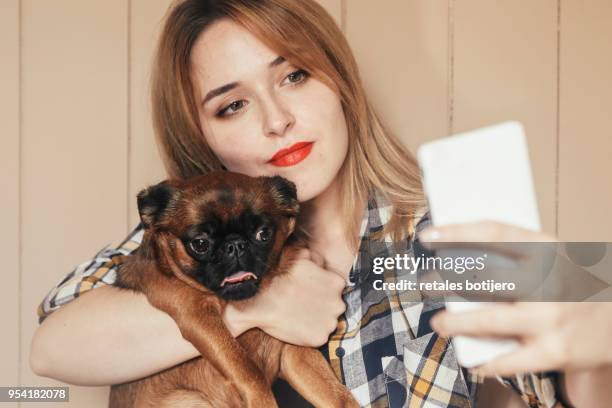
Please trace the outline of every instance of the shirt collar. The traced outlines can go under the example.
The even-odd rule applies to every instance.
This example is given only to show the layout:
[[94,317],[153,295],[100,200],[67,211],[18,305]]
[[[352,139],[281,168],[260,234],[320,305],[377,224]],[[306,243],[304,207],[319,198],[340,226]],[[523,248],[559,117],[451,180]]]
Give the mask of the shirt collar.
[[[380,247],[381,241],[388,246],[392,246],[394,241],[389,233],[385,234],[379,240],[375,240],[371,237],[376,233],[382,231],[390,219],[393,211],[393,207],[390,201],[377,189],[373,189],[369,194],[367,203],[361,223],[359,237],[359,248],[355,257],[349,276],[349,281],[347,285],[349,287],[358,285],[366,279],[371,269],[371,265],[368,261],[372,254],[376,252],[372,245],[375,241]],[[430,224],[429,213],[425,207],[418,210],[415,215],[411,235],[423,229]],[[412,243],[420,253],[424,250],[417,241]],[[402,244],[409,245],[412,237],[406,237]]]
[[[364,281],[369,272],[369,268],[364,263],[370,253],[370,243],[372,235],[384,229],[386,224],[390,218],[392,207],[389,201],[377,190],[372,190],[368,197],[367,206],[364,210],[364,214],[361,223],[359,237],[359,248],[355,257],[352,268],[350,272],[348,286],[357,286]],[[382,239],[386,241],[391,239],[387,234]]]

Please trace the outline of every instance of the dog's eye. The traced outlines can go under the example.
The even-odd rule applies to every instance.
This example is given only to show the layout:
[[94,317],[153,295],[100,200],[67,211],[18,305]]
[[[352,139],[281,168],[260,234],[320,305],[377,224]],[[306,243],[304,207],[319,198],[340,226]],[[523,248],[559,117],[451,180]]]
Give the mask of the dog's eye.
[[263,241],[268,241],[272,236],[272,232],[271,228],[264,226],[260,228],[257,231],[255,236],[256,240]]
[[209,242],[205,239],[199,238],[197,238],[190,241],[190,245],[192,250],[198,254],[203,254],[207,252],[209,248]]

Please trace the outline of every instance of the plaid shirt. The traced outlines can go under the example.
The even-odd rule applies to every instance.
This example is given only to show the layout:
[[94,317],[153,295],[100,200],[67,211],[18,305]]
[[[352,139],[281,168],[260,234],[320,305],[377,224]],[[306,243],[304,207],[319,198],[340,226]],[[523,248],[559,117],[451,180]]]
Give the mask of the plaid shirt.
[[[458,366],[452,344],[432,331],[428,321],[438,311],[444,308],[443,303],[426,298],[414,291],[378,290],[373,287],[376,280],[388,283],[415,278],[394,269],[378,274],[372,272],[373,257],[391,257],[398,253],[418,256],[422,248],[412,234],[398,245],[387,236],[380,240],[370,239],[371,235],[382,230],[390,216],[391,208],[380,194],[374,194],[370,199],[361,226],[361,244],[353,265],[343,297],[347,307],[345,314],[340,318],[338,327],[323,350],[334,371],[363,407],[476,407],[478,387],[483,381],[466,369]],[[38,313],[41,321],[53,311],[91,289],[115,282],[117,269],[126,255],[131,254],[141,243],[143,230],[140,224],[117,249],[104,248],[93,259],[78,266],[51,291],[39,306]],[[529,407],[564,408],[558,396],[557,373],[519,375],[511,378],[498,378],[501,382],[516,390]],[[416,218],[411,232],[418,232],[430,224],[429,217],[423,212]]]

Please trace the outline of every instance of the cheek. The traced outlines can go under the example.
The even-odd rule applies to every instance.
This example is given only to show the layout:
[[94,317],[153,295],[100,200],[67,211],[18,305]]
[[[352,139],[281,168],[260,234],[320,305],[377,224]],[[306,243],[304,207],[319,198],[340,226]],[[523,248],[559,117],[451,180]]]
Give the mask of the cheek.
[[325,118],[328,128],[329,133],[325,134],[327,140],[325,141],[330,151],[328,153],[335,169],[343,162],[346,156],[348,145],[348,132],[345,114],[339,99],[335,94],[331,97],[328,97],[328,108],[325,112]]
[[238,148],[235,146],[243,146],[232,141],[228,141],[211,147],[219,159],[229,171],[243,172],[241,170],[248,167],[248,164],[253,161],[252,150]]
[[335,139],[332,141],[338,145],[344,145],[348,143],[348,132],[345,114],[340,102],[337,98],[334,105],[331,108],[329,112],[329,116],[330,126]]
[[228,170],[242,173],[250,175],[254,175],[254,167],[258,164],[259,150],[260,146],[253,142],[258,139],[247,134],[245,129],[250,127],[237,123],[233,124],[222,124],[214,126],[203,126],[203,132],[206,136],[206,141],[214,153],[221,162]]
[[313,85],[301,104],[298,105],[299,113],[299,118],[304,125],[308,127],[312,126],[316,127],[317,136],[322,139],[327,143],[336,145],[346,143],[347,135],[346,121],[342,106],[338,95],[333,91],[322,83],[317,81]]
[[320,157],[316,160],[319,164],[319,171],[321,175],[321,181],[328,181],[328,177],[334,177],[345,159],[348,147],[348,133],[346,121],[343,109],[340,101],[337,95],[327,88],[327,92],[321,94],[319,98],[320,102],[309,121],[312,123],[316,123],[318,136],[320,139],[320,145],[318,151]]

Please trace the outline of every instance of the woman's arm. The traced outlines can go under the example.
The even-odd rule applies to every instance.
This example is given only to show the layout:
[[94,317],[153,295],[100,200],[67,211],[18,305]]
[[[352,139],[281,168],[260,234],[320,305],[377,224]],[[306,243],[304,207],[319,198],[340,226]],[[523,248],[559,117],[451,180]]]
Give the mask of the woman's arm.
[[37,329],[31,344],[30,363],[32,369],[37,375],[54,378],[68,383],[80,385],[105,385],[125,382],[141,378],[197,356],[197,352],[191,344],[183,339],[174,321],[166,314],[152,307],[144,296],[108,286],[93,290],[63,306],[48,317]]
[[[79,385],[109,385],[135,380],[181,363],[198,355],[196,349],[182,337],[174,321],[166,314],[152,307],[144,296],[110,286],[106,286],[83,294],[47,317],[35,333],[31,347],[30,365],[36,374]],[[344,304],[341,298],[344,281],[339,276],[320,267],[310,260],[309,252],[305,250],[287,275],[276,279],[266,290],[240,307],[229,305],[223,317],[232,335],[237,336],[252,327],[260,327],[279,339],[296,344],[315,346],[325,343],[330,332],[336,328],[337,316],[344,312]]]

